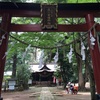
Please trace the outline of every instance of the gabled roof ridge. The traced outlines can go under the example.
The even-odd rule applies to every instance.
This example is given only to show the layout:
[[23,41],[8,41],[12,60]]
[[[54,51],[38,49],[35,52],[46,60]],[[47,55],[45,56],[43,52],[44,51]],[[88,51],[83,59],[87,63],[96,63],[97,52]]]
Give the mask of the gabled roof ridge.
[[50,67],[49,69],[45,63],[44,66],[38,70],[51,70]]

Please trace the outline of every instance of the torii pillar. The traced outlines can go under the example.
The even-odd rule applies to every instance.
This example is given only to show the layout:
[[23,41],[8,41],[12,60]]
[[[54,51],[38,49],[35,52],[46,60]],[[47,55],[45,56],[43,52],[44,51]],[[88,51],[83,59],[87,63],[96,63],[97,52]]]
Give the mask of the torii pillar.
[[[90,48],[90,52],[92,60],[93,67],[94,75],[96,86],[97,95],[100,96],[100,54],[99,47],[97,39],[97,37],[95,37],[96,41],[95,40],[95,44],[92,50],[91,46]],[[87,14],[86,18],[86,22],[88,26],[88,30],[95,24],[94,17],[92,14]],[[95,35],[95,33],[93,29],[92,28],[91,33],[94,37]],[[88,38],[90,41],[90,34],[88,34]],[[90,43],[89,41],[89,45],[90,47]]]
[[[3,80],[4,68],[5,66],[6,57],[3,56],[5,55],[5,52],[7,51],[7,45],[8,45],[9,27],[10,26],[10,22],[11,22],[11,17],[9,16],[9,14],[6,13],[6,14],[3,14],[3,16],[2,16],[1,29],[0,29],[0,40],[2,40],[2,42],[0,46],[0,100],[3,100],[3,98],[1,97],[1,90],[2,90],[2,80]],[[2,40],[2,36],[4,35],[5,36],[5,39]],[[5,35],[4,34],[5,34]],[[4,57],[4,58],[3,57]]]

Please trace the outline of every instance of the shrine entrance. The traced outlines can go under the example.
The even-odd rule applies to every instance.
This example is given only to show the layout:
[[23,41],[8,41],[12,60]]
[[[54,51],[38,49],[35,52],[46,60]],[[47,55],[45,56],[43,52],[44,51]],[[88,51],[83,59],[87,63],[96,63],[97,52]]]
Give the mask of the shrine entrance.
[[[4,2],[0,2],[0,17],[2,17],[2,20],[0,24],[0,41],[5,33],[5,39],[3,39],[1,44],[0,47],[0,100],[2,100],[1,95],[2,80],[3,78],[4,69],[6,58],[2,59],[4,57],[6,50],[7,52],[7,47],[9,35],[9,32],[88,32],[92,31],[91,32],[94,37],[95,34],[93,29],[97,30],[96,31],[96,32],[100,32],[100,24],[96,23],[95,24],[94,18],[100,18],[100,4],[98,3],[94,3],[76,4],[66,4],[50,5],[41,6],[41,4],[27,3],[17,3],[7,2],[9,3]],[[97,94],[100,95],[100,71],[99,73],[100,67],[100,56],[99,47],[97,41],[97,37],[95,36],[95,40],[96,38],[94,49],[89,48],[91,49],[90,50],[93,66],[95,81],[96,82]],[[11,18],[14,17],[35,17],[42,18],[42,24],[16,24],[11,23]],[[57,24],[57,22],[56,18],[85,18],[86,22],[83,24],[75,24],[71,25],[63,24]],[[90,39],[90,34],[88,34],[88,38]],[[90,47],[90,43],[89,41],[89,45]],[[41,8],[42,6],[42,10]]]

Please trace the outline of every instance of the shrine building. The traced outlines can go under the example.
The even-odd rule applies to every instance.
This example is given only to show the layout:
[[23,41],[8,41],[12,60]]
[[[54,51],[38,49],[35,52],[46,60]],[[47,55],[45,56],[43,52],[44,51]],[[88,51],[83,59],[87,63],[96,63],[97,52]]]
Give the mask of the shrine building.
[[32,73],[32,81],[33,85],[41,85],[41,86],[45,85],[49,86],[53,84],[53,79],[54,75],[53,75],[56,70],[55,68],[55,64],[51,63],[52,64],[45,64],[41,66],[43,67],[39,68],[39,64],[35,64],[31,65]]

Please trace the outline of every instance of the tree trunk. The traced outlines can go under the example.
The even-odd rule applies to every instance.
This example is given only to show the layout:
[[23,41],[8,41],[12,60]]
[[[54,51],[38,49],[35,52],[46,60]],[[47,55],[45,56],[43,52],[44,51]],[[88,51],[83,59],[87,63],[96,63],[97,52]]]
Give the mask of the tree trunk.
[[91,96],[91,100],[96,100],[96,97],[95,90],[96,92],[95,87],[95,82],[94,78],[93,69],[90,61],[89,54],[88,56],[89,52],[87,50],[86,52],[86,57],[85,64],[86,68],[88,71],[90,82],[90,86]]
[[[77,41],[77,42],[74,42],[74,50],[76,58],[78,69],[78,79],[79,89],[80,91],[84,91],[85,89],[85,81],[82,71],[82,57],[80,53],[81,51],[80,52],[81,48],[81,41]],[[78,36],[80,39],[81,36],[79,32]],[[75,44],[77,43],[77,45]],[[73,37],[74,39],[74,36]]]
[[13,55],[13,59],[12,72],[12,78],[16,78],[16,70],[17,58],[17,54],[15,54]]
[[78,81],[79,86],[79,90],[82,91],[86,90],[85,89],[85,82],[82,71],[82,61],[81,56],[80,58],[77,54],[77,59],[78,71],[79,83]]
[[[67,82],[68,84],[68,80],[67,76],[68,78],[66,70],[65,71],[63,67],[60,67],[62,77],[63,81],[64,86],[63,84],[64,88],[63,86],[64,90],[66,87]],[[62,66],[62,65],[61,64],[61,66]],[[67,68],[66,67],[66,69],[67,69]]]
[[96,100],[95,89],[95,82],[94,77],[93,70],[90,64],[88,67],[89,72],[90,84],[91,96],[91,100]]

